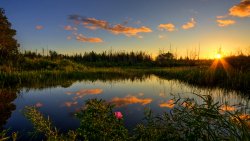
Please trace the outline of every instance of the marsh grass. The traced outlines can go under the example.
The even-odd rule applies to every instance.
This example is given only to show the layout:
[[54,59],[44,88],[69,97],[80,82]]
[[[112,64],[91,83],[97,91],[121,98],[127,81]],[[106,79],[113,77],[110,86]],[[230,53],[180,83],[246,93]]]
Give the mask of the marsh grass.
[[45,117],[40,113],[36,107],[25,107],[24,112],[26,118],[32,123],[34,128],[34,131],[33,135],[37,135],[41,134],[45,136],[46,140],[53,141],[57,140],[60,141],[66,141],[70,140],[74,141],[76,138],[76,132],[71,130],[66,134],[59,133],[59,132],[56,127],[55,128],[52,124],[52,122],[49,117]]
[[212,69],[208,67],[180,67],[176,68],[118,68],[88,68],[78,71],[69,71],[53,70],[31,71],[26,71],[2,72],[0,70],[0,86],[8,87],[12,86],[21,87],[32,87],[39,88],[46,87],[45,84],[48,86],[55,86],[60,85],[64,87],[70,86],[73,82],[78,81],[85,80],[94,81],[99,80],[103,81],[124,80],[142,80],[148,77],[153,74],[161,78],[166,79],[174,79],[196,86],[212,88],[218,87],[227,90],[236,90],[242,92],[240,93],[249,94],[250,92],[250,71],[242,71],[234,69],[226,70],[222,68]]
[[166,69],[152,70],[151,73],[154,74],[159,77],[165,79],[176,79],[186,83],[191,84],[197,86],[215,88],[213,87],[218,87],[229,90],[237,90],[243,93],[248,94],[249,94],[250,90],[250,72],[248,71],[244,72],[237,70],[233,69],[229,70],[224,70],[223,68],[219,68],[214,70],[207,67],[202,68],[198,67],[192,67],[190,68],[184,68],[170,69]]
[[218,87],[227,90],[236,90],[242,92],[240,93],[249,94],[250,92],[250,71],[242,71],[234,69],[225,70],[222,68],[212,69],[208,67],[180,67],[176,68],[118,68],[88,68],[78,71],[69,71],[53,70],[31,71],[26,71],[2,72],[0,70],[0,86],[9,87],[31,87],[40,88],[48,86],[56,86],[60,85],[64,87],[70,86],[73,82],[78,81],[85,80],[94,81],[99,80],[103,81],[128,80],[143,80],[153,74],[161,78],[166,79],[174,79],[196,86],[203,87],[214,88]]
[[199,104],[193,99],[186,98],[184,99],[179,98],[175,99],[175,103],[177,106],[169,113],[165,113],[161,115],[155,116],[151,110],[146,110],[144,115],[146,115],[144,124],[140,124],[136,126],[135,132],[135,136],[136,140],[199,140],[233,140],[246,141],[250,139],[250,135],[249,118],[241,118],[242,113],[238,111],[234,112],[224,111],[221,106],[218,102],[213,101],[212,97],[208,95],[204,96],[197,95],[203,100],[203,104]]
[[0,132],[0,141],[6,141],[10,140],[15,141],[19,138],[16,137],[18,136],[18,132],[13,132],[11,135],[11,136],[6,135],[8,134],[8,130],[3,130],[1,131]]
[[141,79],[141,80],[145,79],[148,75],[141,72],[128,72],[118,68],[108,68],[104,69],[96,68],[90,68],[85,70],[79,71],[68,71],[70,72],[54,70],[50,71],[51,70],[37,71],[28,71],[14,72],[8,73],[4,72],[0,72],[0,86],[11,87],[32,87],[39,88],[51,86],[55,86],[60,85],[64,87],[70,86],[73,82],[77,81],[86,80],[93,81],[100,80],[105,82],[106,81],[124,80],[128,79],[132,80]]
[[[220,140],[229,140],[248,141],[250,138],[250,128],[249,124],[250,120],[250,116],[242,116],[243,113],[239,110],[235,111],[228,111],[222,108],[222,105],[212,99],[212,97],[208,95],[200,96],[202,95],[196,95],[204,101],[200,104],[193,99],[187,98],[174,97],[175,102],[175,106],[170,113],[166,112],[160,115],[156,115],[149,109],[145,110],[145,119],[140,123],[138,123],[134,130],[132,130],[129,134],[128,131],[124,126],[123,119],[117,119],[114,114],[113,107],[114,106],[102,100],[92,99],[86,101],[86,105],[80,112],[76,114],[80,121],[80,127],[74,131],[69,131],[66,135],[59,133],[57,129],[53,127],[50,120],[45,118],[35,107],[26,107],[24,112],[26,116],[32,123],[36,131],[44,134],[47,140],[65,140],[63,139],[72,140],[144,140],[148,141],[167,140],[181,140],[185,141],[202,140],[206,141],[211,140],[215,141]],[[243,107],[239,107],[240,110]]]

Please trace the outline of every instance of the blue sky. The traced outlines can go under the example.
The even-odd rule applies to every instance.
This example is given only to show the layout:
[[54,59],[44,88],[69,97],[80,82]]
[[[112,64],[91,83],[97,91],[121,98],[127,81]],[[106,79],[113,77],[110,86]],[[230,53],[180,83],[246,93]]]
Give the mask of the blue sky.
[[[0,0],[0,7],[4,8],[13,28],[17,30],[17,35],[16,37],[21,45],[21,50],[37,50],[40,52],[44,49],[48,48],[65,54],[83,53],[86,51],[94,51],[99,52],[111,49],[115,51],[144,51],[156,56],[160,50],[168,51],[171,43],[171,51],[178,54],[178,56],[194,56],[197,52],[200,43],[200,53],[201,57],[205,57],[212,58],[220,46],[225,54],[235,53],[241,50],[245,52],[250,50],[250,42],[249,38],[250,32],[250,1],[246,0],[242,1],[238,0],[104,0],[21,0]],[[79,19],[69,19],[70,15],[75,15]]]

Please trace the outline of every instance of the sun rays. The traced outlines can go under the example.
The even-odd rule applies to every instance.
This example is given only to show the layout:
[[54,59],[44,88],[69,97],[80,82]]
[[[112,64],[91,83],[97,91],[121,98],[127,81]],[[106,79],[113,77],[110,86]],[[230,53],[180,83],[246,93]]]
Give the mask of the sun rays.
[[215,73],[216,70],[220,68],[221,68],[226,72],[227,76],[230,76],[229,70],[230,71],[232,67],[230,65],[225,59],[222,54],[221,48],[219,48],[215,56],[215,58],[211,66],[210,65],[210,70],[212,70],[212,73]]

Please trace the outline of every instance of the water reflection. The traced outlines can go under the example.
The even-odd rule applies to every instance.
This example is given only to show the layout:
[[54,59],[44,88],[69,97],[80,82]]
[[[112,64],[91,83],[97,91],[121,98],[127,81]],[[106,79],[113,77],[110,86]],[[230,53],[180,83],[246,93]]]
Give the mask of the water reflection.
[[73,97],[73,99],[74,101],[78,99],[80,99],[87,95],[97,95],[102,93],[104,91],[101,89],[81,89],[75,92],[66,92],[67,95],[73,95],[71,94],[77,95]]
[[39,108],[43,106],[44,106],[41,102],[37,102],[35,105],[35,107]]
[[[138,104],[145,105],[151,103],[153,99],[151,98],[139,98],[135,96],[129,95],[127,96],[122,98],[116,97],[113,98],[110,102],[116,105],[116,107],[120,107],[125,106],[131,104]],[[142,95],[142,93],[139,93],[139,95]]]
[[103,90],[98,88],[94,88],[96,89],[81,89],[77,91],[73,92],[70,91],[66,92],[65,93],[65,94],[70,95],[74,95],[71,101],[68,101],[64,102],[63,106],[69,107],[76,106],[78,104],[77,100],[80,99],[82,99],[84,96],[89,95],[97,95],[102,94]]
[[64,106],[69,107],[71,107],[77,105],[79,103],[76,101],[71,102],[73,101],[66,101],[68,102],[64,102]]
[[11,117],[12,111],[14,111],[16,109],[16,105],[12,103],[14,102],[13,101],[17,98],[17,93],[19,92],[15,89],[12,89],[0,88],[0,129],[6,124],[7,120]]
[[235,111],[236,109],[236,107],[227,105],[222,105],[220,108],[220,110],[225,111]]
[[159,106],[163,108],[166,107],[171,109],[176,105],[174,103],[175,101],[171,99],[172,100],[169,100],[165,102],[160,103]]
[[[48,114],[55,125],[62,131],[66,131],[70,129],[76,129],[79,125],[79,121],[72,116],[76,111],[84,107],[84,102],[88,99],[94,98],[103,99],[112,103],[116,106],[115,110],[120,111],[124,114],[125,124],[131,128],[144,118],[144,108],[149,107],[157,114],[168,111],[175,106],[172,93],[184,98],[193,98],[199,103],[203,100],[194,94],[209,95],[214,98],[214,102],[218,102],[222,105],[221,109],[232,111],[234,107],[229,107],[229,105],[249,105],[247,98],[234,91],[227,91],[217,88],[201,88],[174,80],[166,80],[153,75],[145,77],[142,79],[136,79],[135,77],[129,78],[131,77],[125,78],[124,76],[118,79],[118,75],[113,79],[106,79],[102,74],[101,79],[92,79],[88,78],[80,81],[75,81],[66,87],[58,82],[58,86],[52,85],[53,86],[46,85],[46,88],[38,89],[38,84],[34,87],[26,87],[22,89],[22,96],[17,97],[18,90],[14,89],[1,89],[0,94],[0,125],[6,128],[11,128],[15,130],[20,130],[29,131],[32,129],[30,123],[26,120],[21,111],[26,106],[34,105],[41,108],[39,110],[47,116]],[[192,103],[182,103],[182,105],[188,108],[192,108]],[[246,115],[249,111],[245,111]]]

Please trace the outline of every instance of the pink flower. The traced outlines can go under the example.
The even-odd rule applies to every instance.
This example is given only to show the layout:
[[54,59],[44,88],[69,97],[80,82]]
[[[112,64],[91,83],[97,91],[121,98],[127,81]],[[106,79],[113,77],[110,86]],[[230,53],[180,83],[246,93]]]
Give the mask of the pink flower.
[[116,112],[114,113],[117,119],[122,119],[123,116],[121,112]]

